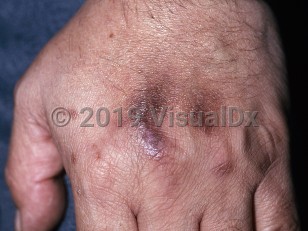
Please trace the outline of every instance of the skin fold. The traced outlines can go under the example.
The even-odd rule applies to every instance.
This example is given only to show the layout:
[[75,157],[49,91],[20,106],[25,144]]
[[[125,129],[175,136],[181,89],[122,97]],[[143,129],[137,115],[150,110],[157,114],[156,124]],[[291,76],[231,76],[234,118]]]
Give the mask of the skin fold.
[[[14,120],[9,157],[6,170],[6,178],[17,207],[16,230],[31,231],[52,230],[62,217],[65,207],[63,171],[70,177],[74,196],[77,230],[84,230],[247,230],[268,231],[275,230],[290,231],[299,229],[292,191],[289,168],[288,135],[284,113],[288,106],[288,99],[283,56],[272,16],[266,5],[259,1],[247,0],[223,1],[219,0],[185,1],[176,0],[168,1],[157,0],[109,1],[88,0],[59,34],[49,42],[16,86]],[[231,106],[257,113],[258,126],[208,126],[178,125],[184,118],[176,112],[187,112],[195,120],[198,112],[219,112],[222,108]],[[54,110],[59,107],[64,108],[70,115],[70,121],[64,126],[57,126],[52,117]],[[100,123],[103,116],[102,106],[110,111],[110,123],[105,127]],[[165,109],[167,113],[161,124],[157,126],[159,114]],[[91,110],[94,114],[84,123]],[[169,126],[174,115],[175,123]],[[119,107],[122,117],[119,123]]]

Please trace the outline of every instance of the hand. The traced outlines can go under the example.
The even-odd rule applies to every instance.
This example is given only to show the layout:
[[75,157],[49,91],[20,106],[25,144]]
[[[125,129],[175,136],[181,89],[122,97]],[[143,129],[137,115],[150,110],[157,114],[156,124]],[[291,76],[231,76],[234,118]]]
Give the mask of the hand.
[[[288,164],[288,136],[283,112],[288,103],[283,68],[283,57],[270,13],[262,3],[251,1],[214,1],[205,0],[201,2],[121,1],[93,1],[87,2],[70,22],[45,48],[16,87],[14,121],[9,158],[6,171],[7,180],[18,209],[16,221],[16,230],[30,231],[51,229],[59,222],[65,207],[63,179],[63,170],[68,174],[73,188],[78,230],[295,230],[299,230],[293,199]],[[226,115],[226,125],[222,120],[221,110],[232,106],[247,112],[243,116],[243,123],[230,127],[230,119],[238,122],[241,118],[239,114]],[[201,110],[202,127],[191,122],[197,121]],[[107,108],[110,113],[110,122],[106,123]],[[161,122],[159,117],[165,112],[165,116]]]

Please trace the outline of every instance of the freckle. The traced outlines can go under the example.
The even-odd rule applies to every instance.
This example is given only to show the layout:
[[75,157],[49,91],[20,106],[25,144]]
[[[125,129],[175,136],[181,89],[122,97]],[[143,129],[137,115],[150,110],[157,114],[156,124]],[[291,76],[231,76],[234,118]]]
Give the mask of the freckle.
[[78,116],[78,112],[77,111],[73,109],[69,109],[70,114],[72,119],[75,120]]
[[97,160],[101,159],[101,154],[98,150],[96,153],[96,158]]
[[111,32],[109,35],[109,38],[113,38],[114,36],[113,32],[112,34]]
[[97,145],[96,144],[92,144],[91,147],[91,149],[93,153],[96,160],[102,159],[101,158],[101,153]]
[[98,148],[96,144],[92,144],[91,147],[92,150],[96,151]]
[[72,153],[70,158],[71,160],[71,162],[73,165],[76,164],[77,160],[76,154],[74,153]]

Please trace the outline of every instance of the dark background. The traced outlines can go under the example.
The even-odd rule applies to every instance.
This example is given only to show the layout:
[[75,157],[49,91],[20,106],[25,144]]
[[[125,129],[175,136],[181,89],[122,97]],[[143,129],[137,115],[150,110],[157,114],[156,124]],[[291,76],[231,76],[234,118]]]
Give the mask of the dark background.
[[[14,206],[4,181],[4,166],[6,161],[9,138],[11,127],[13,103],[12,94],[15,83],[24,72],[44,45],[71,17],[82,4],[83,0],[41,0],[37,1],[17,0],[0,0],[0,122],[0,231],[13,231]],[[308,170],[306,154],[308,150],[305,139],[305,132],[308,128],[306,118],[308,118],[307,108],[308,90],[305,82],[308,77],[308,6],[305,0],[286,1],[282,0],[267,0],[266,2],[270,5],[277,19],[287,60],[287,64],[291,102],[291,109],[288,116],[291,138],[291,159],[293,179],[303,231],[308,230],[308,218],[305,214],[308,194],[305,188],[308,181]],[[58,230],[65,231],[75,231],[74,211],[70,188],[68,187],[69,201],[66,216]]]
[[[48,41],[72,16],[82,4],[84,0],[0,0],[0,231],[13,231],[14,214],[15,209],[4,181],[4,166],[6,161],[7,155],[9,137],[11,128],[13,99],[12,96],[14,86],[16,82],[32,62],[37,54]],[[69,200],[67,213],[65,218],[58,230],[63,231],[75,231],[75,227],[74,212],[70,187],[68,187]]]
[[288,76],[291,101],[291,109],[289,113],[289,127],[291,136],[291,163],[293,179],[297,199],[297,203],[303,231],[308,231],[308,195],[307,191],[308,175],[308,164],[307,160],[308,148],[308,140],[306,141],[306,137],[308,113],[308,105],[307,101],[308,97],[308,90],[307,86],[308,74],[308,30],[308,8],[307,1],[303,0],[284,1],[282,0],[266,0],[274,12],[280,29],[280,33],[287,61]]

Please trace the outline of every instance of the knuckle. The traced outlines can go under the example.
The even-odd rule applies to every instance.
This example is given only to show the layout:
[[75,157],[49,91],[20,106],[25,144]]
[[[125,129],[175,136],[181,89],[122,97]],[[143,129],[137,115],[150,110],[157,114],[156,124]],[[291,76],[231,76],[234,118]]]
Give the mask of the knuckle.
[[243,231],[247,230],[246,224],[247,224],[244,220],[236,219],[231,219],[227,221],[226,220],[224,224],[220,225],[217,225],[221,227],[217,230],[230,231]]
[[270,230],[288,231],[300,231],[301,229],[298,221],[294,220],[295,221],[288,222],[284,221],[282,225],[282,223],[280,223],[276,225],[273,225],[266,227]]
[[[242,141],[239,143],[243,143],[240,148],[243,156],[247,159],[252,170],[263,178],[263,176],[267,174],[268,170],[272,167],[274,163],[284,161],[287,156],[288,148],[288,139],[284,125],[286,124],[282,123],[278,126],[272,124],[274,123],[269,124],[264,118],[259,127],[255,128],[245,128],[242,132]],[[237,143],[235,140],[232,142]]]

